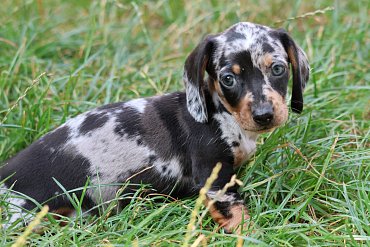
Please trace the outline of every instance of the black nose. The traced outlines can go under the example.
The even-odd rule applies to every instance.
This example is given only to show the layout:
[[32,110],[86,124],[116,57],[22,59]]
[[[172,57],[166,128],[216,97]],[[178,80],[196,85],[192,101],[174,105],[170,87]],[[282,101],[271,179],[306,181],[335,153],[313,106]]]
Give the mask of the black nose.
[[271,104],[269,103],[263,103],[255,107],[252,107],[252,116],[254,121],[258,124],[262,126],[266,126],[270,124],[272,122],[273,118],[273,108]]

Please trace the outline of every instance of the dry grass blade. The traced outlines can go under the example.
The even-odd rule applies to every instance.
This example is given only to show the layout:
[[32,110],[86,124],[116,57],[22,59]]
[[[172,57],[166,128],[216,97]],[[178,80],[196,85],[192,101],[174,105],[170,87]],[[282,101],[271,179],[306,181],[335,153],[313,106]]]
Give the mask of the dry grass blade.
[[279,20],[273,23],[277,24],[282,23],[288,21],[296,20],[298,19],[302,19],[313,16],[320,14],[324,14],[329,11],[333,11],[335,8],[331,6],[327,7],[323,9],[320,9],[312,12],[308,12],[302,15],[297,16],[285,19],[286,20]]
[[29,87],[27,87],[23,94],[19,97],[13,105],[6,111],[5,115],[1,121],[0,122],[0,127],[4,124],[7,119],[7,118],[9,114],[18,104],[27,94],[29,90],[30,90],[37,84],[38,84],[42,77],[46,75],[46,72],[41,73],[36,79],[34,79]]
[[196,229],[195,222],[196,224],[196,218],[203,203],[206,199],[206,194],[210,189],[213,183],[217,178],[222,166],[222,164],[221,163],[217,163],[215,167],[213,169],[211,174],[206,181],[204,187],[200,190],[198,199],[196,201],[195,206],[191,214],[191,217],[189,223],[187,227],[187,230],[183,244],[184,247],[188,246],[190,240],[194,234],[194,230]]
[[26,244],[27,238],[35,228],[36,227],[41,223],[41,221],[46,214],[48,213],[49,209],[49,208],[46,204],[41,210],[39,213],[37,213],[33,221],[28,225],[23,233],[16,241],[12,246],[13,247],[20,247]]

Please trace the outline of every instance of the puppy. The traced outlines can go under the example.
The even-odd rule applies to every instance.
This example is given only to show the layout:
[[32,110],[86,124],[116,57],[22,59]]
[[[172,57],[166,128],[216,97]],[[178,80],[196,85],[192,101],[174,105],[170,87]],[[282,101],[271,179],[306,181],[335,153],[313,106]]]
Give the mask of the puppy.
[[[10,223],[25,215],[22,209],[30,210],[36,207],[35,202],[48,205],[51,211],[68,216],[74,209],[63,190],[73,190],[77,197],[82,197],[82,189],[88,182],[89,186],[83,200],[83,208],[90,209],[103,202],[108,202],[116,198],[117,191],[121,188],[120,184],[130,182],[121,195],[126,195],[138,188],[138,184],[149,184],[158,192],[181,198],[197,194],[204,185],[216,163],[220,162],[222,166],[217,178],[208,192],[206,203],[210,200],[217,199],[210,209],[211,216],[229,232],[238,228],[241,222],[249,218],[243,201],[237,191],[237,186],[230,187],[222,197],[215,198],[216,192],[224,187],[234,174],[234,170],[249,158],[256,151],[256,140],[259,134],[270,131],[284,123],[288,116],[288,109],[286,105],[286,95],[291,66],[293,82],[291,107],[294,112],[301,113],[303,106],[302,92],[309,77],[309,65],[305,54],[285,31],[251,23],[243,22],[234,25],[222,33],[207,36],[186,59],[183,76],[186,92],[179,92],[106,105],[89,111],[69,120],[64,124],[44,136],[6,162],[1,169],[0,178],[5,181],[2,191],[11,188],[13,196],[8,198],[9,210],[13,212]],[[119,200],[119,208],[124,207],[127,202],[124,196]],[[26,195],[28,199],[16,196],[16,194]]]

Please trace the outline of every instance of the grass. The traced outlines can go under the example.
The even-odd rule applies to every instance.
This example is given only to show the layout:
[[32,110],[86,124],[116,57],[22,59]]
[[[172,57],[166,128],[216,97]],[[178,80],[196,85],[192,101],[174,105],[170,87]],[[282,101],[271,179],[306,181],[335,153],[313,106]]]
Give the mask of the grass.
[[[238,173],[244,184],[241,190],[254,222],[248,236],[241,237],[245,245],[310,246],[355,246],[370,245],[370,169],[369,134],[370,110],[368,12],[369,4],[366,0],[352,1],[284,1],[280,0],[248,1],[173,1],[169,0],[151,1],[65,1],[19,0],[3,2],[0,9],[0,160],[5,160],[69,118],[98,105],[184,89],[181,80],[182,68],[185,58],[205,34],[219,32],[237,21],[250,21],[287,29],[309,55],[312,72],[310,81],[305,92],[305,109],[302,115],[291,115],[287,124],[270,134],[261,137],[258,152]],[[163,203],[151,198],[142,198],[139,191],[128,206],[119,214],[107,218],[109,209],[99,218],[78,215],[75,219],[68,219],[70,227],[60,227],[53,219],[40,223],[48,230],[42,235],[31,233],[26,240],[30,246],[93,246],[97,245],[148,246],[182,246],[195,202],[195,198],[180,201],[168,198]],[[190,243],[212,246],[232,246],[243,243],[237,235],[224,234],[207,215],[197,227],[195,236],[190,239]],[[0,230],[0,246],[11,246],[26,229],[18,226]],[[4,194],[0,198],[0,206],[6,207],[2,201]]]

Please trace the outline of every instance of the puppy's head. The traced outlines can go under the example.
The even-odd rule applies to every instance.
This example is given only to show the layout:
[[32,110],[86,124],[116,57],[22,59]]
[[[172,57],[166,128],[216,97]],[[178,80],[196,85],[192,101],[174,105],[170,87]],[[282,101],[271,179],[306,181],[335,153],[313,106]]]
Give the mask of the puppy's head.
[[[208,117],[204,93],[207,89],[213,98],[214,104],[220,104],[235,117],[241,127],[248,131],[261,132],[270,130],[280,125],[287,120],[288,112],[285,99],[289,77],[290,67],[292,68],[293,80],[291,107],[294,112],[300,113],[303,108],[303,98],[302,94],[309,77],[309,65],[305,54],[285,31],[272,29],[264,26],[244,22],[236,24],[220,34],[207,36],[195,49],[186,60],[184,74],[184,81],[186,86],[187,106],[190,113],[197,122],[207,122]],[[206,71],[208,75],[208,80],[204,80]]]

